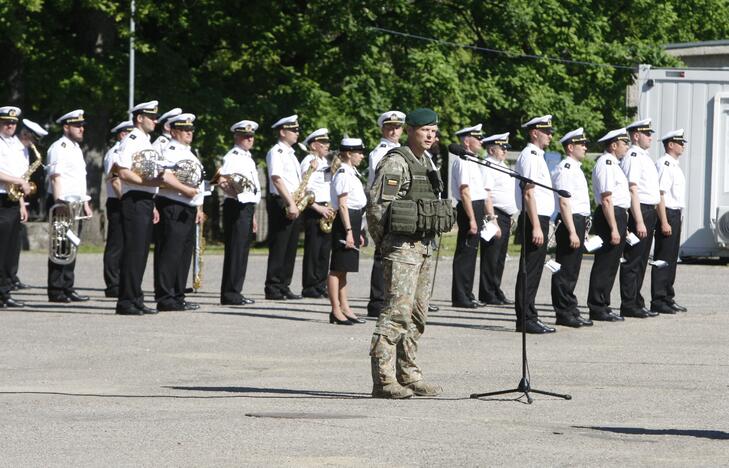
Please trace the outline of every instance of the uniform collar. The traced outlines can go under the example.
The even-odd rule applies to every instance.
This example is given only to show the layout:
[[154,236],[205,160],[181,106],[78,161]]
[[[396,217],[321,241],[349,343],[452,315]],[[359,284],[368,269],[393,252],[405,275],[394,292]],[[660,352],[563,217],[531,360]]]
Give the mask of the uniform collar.
[[279,140],[276,144],[275,146],[277,146],[283,150],[285,152],[287,152],[294,153],[294,149],[292,146],[288,146],[285,142]]
[[642,149],[640,146],[634,144],[629,147],[628,152],[635,152],[638,154],[647,154],[647,150]]
[[190,146],[183,143],[175,139],[171,139],[170,141],[170,145],[175,144],[184,149],[190,149]]
[[526,148],[524,149],[529,149],[535,151],[536,151],[538,156],[543,156],[544,154],[544,150],[540,149],[534,144],[530,142],[531,143],[528,143]]
[[606,152],[600,157],[607,157],[607,158],[612,160],[619,161],[617,157],[611,153],[607,152]]
[[148,140],[149,142],[150,138],[150,135],[144,132],[140,129],[137,127],[135,127],[129,135],[134,134],[137,136],[142,136]]
[[669,154],[665,153],[664,156],[664,157],[671,165],[676,166],[680,166],[679,159]]
[[380,143],[384,143],[385,144],[389,147],[395,147],[400,146],[399,142],[394,142],[384,137],[382,137],[380,141]]
[[582,163],[582,162],[570,156],[566,156],[565,160],[570,163],[574,163],[577,167],[581,167]]
[[233,149],[236,149],[240,151],[245,155],[251,156],[250,155],[250,151],[245,149],[240,146],[236,144]]
[[59,140],[67,142],[73,146],[81,148],[80,147],[80,145],[69,138],[65,135],[63,135]]

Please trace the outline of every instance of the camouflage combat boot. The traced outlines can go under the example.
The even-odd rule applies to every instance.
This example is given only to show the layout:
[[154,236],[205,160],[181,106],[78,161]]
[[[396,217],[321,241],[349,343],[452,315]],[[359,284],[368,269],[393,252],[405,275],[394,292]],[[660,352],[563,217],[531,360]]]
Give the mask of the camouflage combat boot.
[[413,390],[402,386],[397,380],[395,376],[395,362],[396,352],[395,345],[389,342],[388,338],[382,335],[374,335],[372,341],[370,354],[371,358],[371,366],[373,382],[372,397],[377,398],[398,399],[411,398],[414,394]]
[[413,330],[402,338],[397,344],[396,350],[397,354],[396,369],[396,373],[398,382],[405,387],[413,391],[416,396],[436,396],[442,393],[442,388],[437,385],[429,384],[423,381],[422,373],[416,362],[415,358],[417,350],[417,338],[420,336],[418,332]]
[[405,388],[409,389],[413,391],[415,395],[420,396],[436,396],[440,395],[443,391],[442,387],[438,385],[432,384],[427,383],[422,380],[414,382],[405,385]]

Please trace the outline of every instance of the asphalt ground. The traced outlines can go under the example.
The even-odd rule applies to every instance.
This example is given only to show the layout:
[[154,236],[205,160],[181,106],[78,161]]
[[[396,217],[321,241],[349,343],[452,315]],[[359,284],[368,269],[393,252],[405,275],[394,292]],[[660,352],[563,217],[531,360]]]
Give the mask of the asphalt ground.
[[[142,317],[115,316],[113,299],[104,298],[101,254],[81,254],[77,262],[77,288],[93,298],[88,304],[50,305],[45,296],[46,256],[25,252],[21,259],[21,278],[35,287],[14,296],[29,303],[23,310],[0,309],[0,466],[434,466],[713,466],[729,464],[728,341],[727,291],[729,268],[717,266],[681,265],[678,271],[677,298],[690,312],[576,329],[558,328],[557,334],[527,337],[532,388],[570,394],[571,401],[535,394],[531,405],[511,394],[480,400],[468,398],[473,393],[515,388],[521,376],[521,335],[514,332],[514,310],[505,306],[468,310],[450,308],[451,258],[441,258],[433,301],[441,310],[431,316],[417,356],[428,380],[445,387],[443,396],[396,401],[372,399],[368,351],[374,322],[350,327],[329,325],[327,300],[264,301],[265,256],[252,256],[244,294],[258,301],[253,306],[227,307],[219,305],[217,292],[223,256],[206,256],[203,290],[189,297],[203,306],[196,312],[168,312]],[[354,310],[365,315],[371,260],[364,258],[359,273],[349,275]],[[549,294],[549,273],[545,271],[537,300],[543,321],[554,323]],[[504,289],[512,296],[518,259],[507,261]],[[584,303],[591,260],[585,260],[577,295]],[[145,290],[151,291],[151,260],[145,278]],[[301,285],[298,259],[293,289]],[[612,304],[620,305],[615,285]]]

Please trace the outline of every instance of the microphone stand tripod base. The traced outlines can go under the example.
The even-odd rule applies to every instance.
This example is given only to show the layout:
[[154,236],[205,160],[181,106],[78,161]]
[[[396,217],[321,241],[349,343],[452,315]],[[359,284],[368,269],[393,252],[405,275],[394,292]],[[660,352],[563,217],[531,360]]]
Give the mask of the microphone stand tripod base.
[[470,399],[479,399],[485,397],[513,393],[522,393],[527,399],[527,403],[531,404],[533,401],[529,393],[533,393],[552,396],[568,400],[572,399],[571,395],[555,393],[531,388],[528,380],[526,377],[522,377],[517,388],[484,393],[470,395]]

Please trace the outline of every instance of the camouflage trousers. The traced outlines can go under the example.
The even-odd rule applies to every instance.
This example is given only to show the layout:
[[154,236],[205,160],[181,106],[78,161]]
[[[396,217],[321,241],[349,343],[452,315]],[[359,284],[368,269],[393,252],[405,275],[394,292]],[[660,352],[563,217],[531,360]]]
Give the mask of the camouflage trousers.
[[375,386],[398,382],[403,385],[422,380],[422,373],[416,362],[417,343],[425,328],[431,286],[432,246],[421,242],[404,241],[383,242],[382,250],[384,273],[385,295],[385,307],[379,316],[372,340],[370,352],[372,358],[372,369]]

